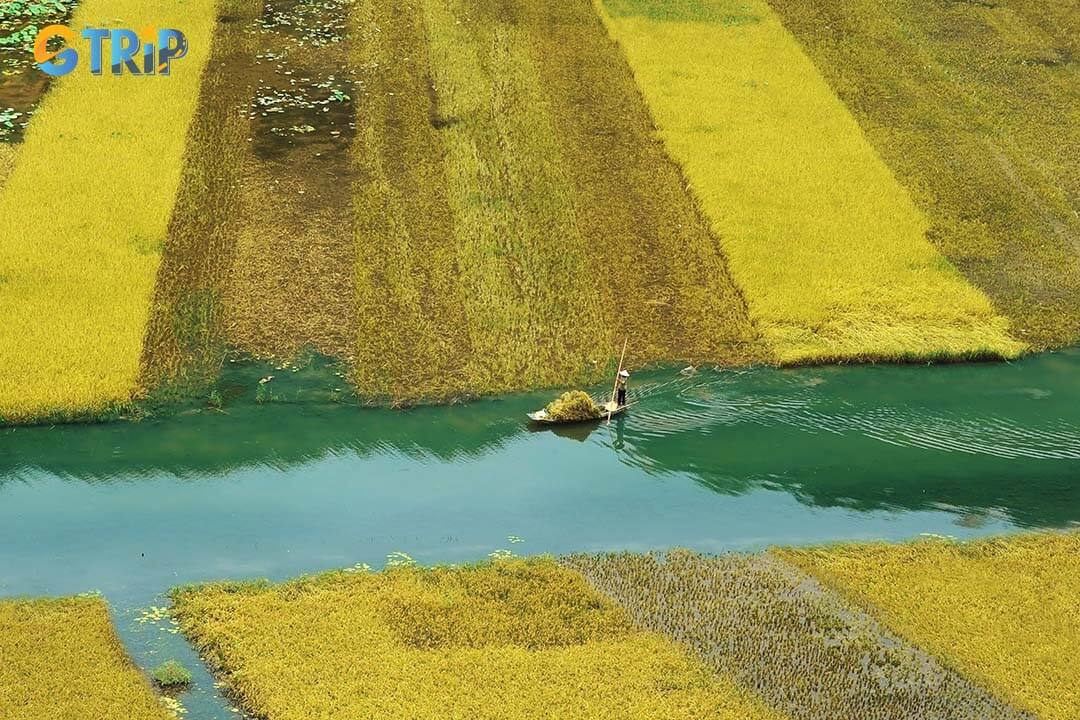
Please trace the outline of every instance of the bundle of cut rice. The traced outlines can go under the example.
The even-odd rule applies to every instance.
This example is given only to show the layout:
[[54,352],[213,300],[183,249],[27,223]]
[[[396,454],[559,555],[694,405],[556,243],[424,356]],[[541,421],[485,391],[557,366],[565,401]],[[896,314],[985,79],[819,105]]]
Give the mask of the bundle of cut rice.
[[603,411],[590,395],[583,391],[578,390],[565,393],[546,407],[547,416],[554,420],[562,422],[573,422],[596,419],[600,418]]

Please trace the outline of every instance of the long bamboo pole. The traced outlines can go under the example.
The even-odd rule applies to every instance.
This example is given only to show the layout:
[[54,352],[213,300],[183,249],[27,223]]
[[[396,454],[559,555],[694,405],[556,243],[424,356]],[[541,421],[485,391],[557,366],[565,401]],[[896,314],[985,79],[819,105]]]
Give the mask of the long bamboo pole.
[[609,412],[607,420],[607,424],[609,424],[612,417],[615,406],[616,395],[625,357],[628,341],[628,337],[624,339],[624,343],[613,388],[611,399],[609,403]]

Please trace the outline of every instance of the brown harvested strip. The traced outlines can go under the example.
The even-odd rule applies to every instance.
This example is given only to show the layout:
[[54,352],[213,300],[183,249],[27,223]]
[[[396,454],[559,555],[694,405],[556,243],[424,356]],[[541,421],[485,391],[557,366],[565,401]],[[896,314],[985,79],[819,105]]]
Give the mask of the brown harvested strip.
[[1011,708],[916,647],[904,643],[868,615],[845,602],[841,596],[772,554],[705,557],[682,550],[666,554],[573,556],[563,562],[583,573],[593,585],[624,607],[639,626],[665,634],[687,645],[719,673],[730,677],[794,720],[1033,720],[1033,716]]
[[667,155],[619,45],[609,38],[590,0],[560,0],[538,3],[527,0],[504,0],[503,4],[529,34],[567,161],[565,167],[574,189],[578,227],[601,270],[602,303],[611,322],[608,343],[614,345],[629,336],[631,364],[659,360],[709,361],[734,364],[763,359],[763,348],[757,346],[744,301],[729,274],[719,244],[699,212],[678,166]]
[[328,355],[350,360],[355,348],[356,318],[354,273],[356,261],[352,206],[352,166],[349,157],[354,125],[345,0],[309,4],[293,0],[269,0],[256,28],[260,59],[231,71],[258,86],[252,107],[252,138],[242,162],[243,173],[237,206],[237,244],[225,295],[225,321],[230,345],[259,357],[291,358],[307,347]]
[[860,123],[872,143],[933,223],[927,235],[940,251],[1010,319],[1015,336],[1037,348],[1072,343],[1080,334],[1080,155],[1065,149],[1080,147],[1080,127],[1074,110],[1080,98],[1080,70],[1075,61],[1080,14],[1077,4],[1049,0],[1019,0],[1007,3],[928,3],[916,0],[882,3],[866,0],[838,3],[827,0],[771,0],[771,4]]
[[235,71],[249,63],[257,50],[256,39],[247,29],[262,9],[262,0],[223,0],[209,58],[202,79],[198,106],[189,132],[180,189],[170,221],[143,349],[140,387],[147,392],[164,385],[188,392],[215,380],[226,350],[221,306],[235,243],[235,221],[232,213],[237,201],[241,162],[246,148],[249,123],[245,113],[253,90],[248,77]]
[[529,387],[577,382],[593,378],[612,352],[598,288],[603,279],[575,222],[573,192],[564,169],[574,159],[564,155],[539,82],[538,59],[532,56],[527,36],[497,2],[464,3],[453,0],[425,0],[424,7],[440,132],[445,149],[445,169],[454,221],[460,279],[466,290],[466,315],[473,353],[466,361],[471,388],[487,393]]
[[466,327],[464,289],[459,277],[451,211],[447,197],[441,143],[433,122],[435,109],[424,33],[422,8],[413,0],[362,0],[353,9],[354,67],[358,69],[357,130],[354,146],[357,267],[357,319],[356,360],[352,378],[360,394],[370,397],[447,399],[469,386],[464,363],[472,352]]

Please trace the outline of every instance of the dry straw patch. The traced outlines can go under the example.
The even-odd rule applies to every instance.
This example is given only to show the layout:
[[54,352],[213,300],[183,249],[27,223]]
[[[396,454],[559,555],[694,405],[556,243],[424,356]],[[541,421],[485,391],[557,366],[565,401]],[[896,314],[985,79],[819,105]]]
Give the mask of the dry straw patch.
[[574,556],[564,562],[583,573],[595,587],[620,603],[639,626],[664,634],[689,647],[714,669],[754,692],[794,720],[830,720],[853,717],[881,720],[1032,720],[1030,716],[1014,710],[928,656],[924,651],[900,641],[870,616],[850,606],[842,597],[773,555],[705,557],[681,550],[664,555]]
[[95,597],[51,600],[0,600],[0,704],[0,716],[6,720],[44,720],[98,718],[124,718],[130,720],[165,720],[174,716],[163,708],[144,677],[129,660],[113,630],[105,602]]
[[909,189],[931,223],[929,235],[936,246],[1010,318],[1017,336],[1037,347],[1071,343],[1080,335],[1080,186],[1080,67],[1080,5],[1056,0],[928,3],[918,0],[833,2],[829,0],[773,0],[772,6],[854,114],[875,147]]
[[137,387],[142,345],[157,268],[180,178],[186,134],[196,107],[200,76],[208,55],[216,8],[214,0],[168,0],[149,4],[141,0],[84,0],[71,21],[76,29],[106,19],[115,26],[183,27],[191,46],[187,57],[174,65],[171,78],[93,76],[83,68],[55,83],[29,126],[18,162],[0,193],[0,265],[5,279],[0,288],[0,419],[23,420],[50,415],[70,416],[97,413],[130,400]]
[[810,550],[786,550],[782,554],[856,600],[902,636],[923,647],[1008,700],[1046,720],[1070,720],[1080,715],[1080,616],[1077,612],[1077,600],[1080,596],[1080,532],[996,539],[968,544],[931,540],[908,545],[858,545]]
[[732,275],[746,296],[752,318],[782,363],[844,359],[895,359],[1016,355],[1024,347],[1006,335],[1007,321],[996,315],[988,299],[965,281],[925,238],[929,223],[872,148],[855,121],[769,7],[758,0],[683,0],[675,4],[649,0],[596,0],[611,35],[621,43],[670,154],[682,166],[729,259]]
[[18,151],[21,146],[4,143],[0,143],[0,191],[2,191],[4,185],[15,165],[18,155]]
[[336,573],[281,585],[214,585],[175,591],[174,598],[182,628],[209,661],[221,670],[226,682],[248,710],[268,720],[371,718],[721,718],[747,720],[777,717],[690,658],[678,646],[660,636],[632,629],[623,613],[589,588],[582,578],[547,559],[511,559],[475,567],[434,569],[396,568],[379,573]]

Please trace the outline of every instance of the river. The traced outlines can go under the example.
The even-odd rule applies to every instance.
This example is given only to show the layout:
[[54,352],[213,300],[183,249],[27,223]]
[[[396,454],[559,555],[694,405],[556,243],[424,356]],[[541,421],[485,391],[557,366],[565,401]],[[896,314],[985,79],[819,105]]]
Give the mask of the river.
[[165,623],[140,622],[141,608],[165,604],[163,592],[179,584],[219,579],[283,578],[366,562],[378,570],[390,552],[404,551],[423,564],[477,560],[501,550],[524,554],[687,547],[706,552],[761,549],[767,546],[872,539],[904,540],[931,533],[965,538],[1030,528],[1059,528],[1080,524],[1080,348],[1004,364],[680,371],[676,368],[638,373],[632,383],[632,412],[610,424],[560,433],[529,430],[524,413],[543,405],[552,393],[525,394],[458,405],[401,410],[361,408],[341,401],[343,382],[326,366],[295,373],[252,365],[229,365],[221,411],[197,406],[139,422],[0,429],[0,596],[59,595],[98,590],[109,600],[122,638],[139,665],[148,668],[175,656],[196,669],[197,685],[182,698],[192,720],[235,718],[190,649]]

